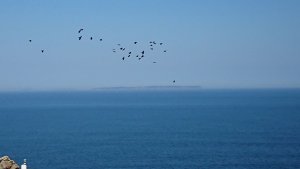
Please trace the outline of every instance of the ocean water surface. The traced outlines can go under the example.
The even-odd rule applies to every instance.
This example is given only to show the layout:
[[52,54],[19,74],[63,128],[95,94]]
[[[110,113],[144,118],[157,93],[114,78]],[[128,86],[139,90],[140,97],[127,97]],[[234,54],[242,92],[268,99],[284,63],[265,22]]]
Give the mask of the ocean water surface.
[[0,92],[0,118],[1,122],[0,137],[0,156],[8,155],[20,164],[25,157],[27,159],[29,169],[64,169],[68,168],[79,169],[216,169],[300,169],[300,90],[294,89],[276,90],[126,90],[87,92]]

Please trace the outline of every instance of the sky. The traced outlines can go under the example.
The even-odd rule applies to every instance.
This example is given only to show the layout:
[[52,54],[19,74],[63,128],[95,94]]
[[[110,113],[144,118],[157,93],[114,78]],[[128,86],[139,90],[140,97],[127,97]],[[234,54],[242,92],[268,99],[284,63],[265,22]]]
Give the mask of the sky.
[[[68,90],[95,89],[103,87],[131,87],[154,86],[200,86],[204,88],[300,88],[300,1],[296,0],[165,0],[47,0],[1,0],[0,5],[1,36],[0,47],[0,91],[21,90]],[[142,50],[146,51],[145,57],[140,60],[134,57],[127,58],[127,52],[132,51],[138,53]],[[149,41],[163,42],[164,44],[150,51],[149,46]],[[111,51],[119,43],[126,48],[126,52],[122,54],[118,49],[116,53]],[[84,29],[81,33],[83,40],[78,40],[80,27]],[[91,36],[95,37],[92,41],[87,38]],[[98,38],[104,38],[101,43]],[[41,48],[46,51],[41,54]],[[134,45],[135,40],[138,44]],[[122,60],[123,55],[126,59]]]

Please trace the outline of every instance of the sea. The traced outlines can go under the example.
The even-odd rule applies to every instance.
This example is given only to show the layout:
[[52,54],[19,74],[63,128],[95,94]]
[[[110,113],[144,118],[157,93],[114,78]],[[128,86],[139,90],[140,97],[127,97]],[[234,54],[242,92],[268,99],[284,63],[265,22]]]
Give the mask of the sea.
[[300,169],[300,89],[192,89],[160,90],[142,89],[138,90],[126,89],[117,89],[115,90],[84,91],[28,92],[0,92],[0,156],[7,155],[21,165],[26,158],[28,169],[174,169]]

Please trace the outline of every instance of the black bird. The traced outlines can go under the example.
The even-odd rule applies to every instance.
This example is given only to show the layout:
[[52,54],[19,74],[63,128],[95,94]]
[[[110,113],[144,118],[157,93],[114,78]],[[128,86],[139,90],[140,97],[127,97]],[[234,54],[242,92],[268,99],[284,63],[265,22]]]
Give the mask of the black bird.
[[121,49],[124,51],[125,49],[126,48]]
[[146,52],[143,51],[140,53],[144,54]]
[[82,37],[83,36],[81,36],[77,38],[79,39],[80,41]]
[[100,41],[103,41],[103,39],[100,39]]
[[81,33],[82,30],[83,32],[83,29],[81,29],[77,32],[80,33]]
[[156,45],[156,42],[154,40],[153,43],[154,44]]
[[139,42],[134,42],[134,44],[137,44]]
[[139,57],[139,55],[135,56],[138,57]]
[[90,40],[94,39],[92,38],[94,37],[90,37]]
[[123,48],[120,48],[120,50],[123,50]]
[[152,44],[149,46],[154,46]]
[[122,44],[117,44],[119,46]]
[[141,60],[141,58],[137,58],[140,60]]
[[44,50],[41,50],[42,53],[44,53]]
[[128,55],[129,58],[131,55]]
[[154,42],[151,41],[148,43],[152,44]]
[[32,42],[32,40],[29,40],[29,42]]
[[140,57],[143,58],[145,56],[143,55]]
[[173,84],[174,83],[177,81],[173,80]]
[[165,54],[167,51],[168,50],[164,50]]
[[132,52],[129,52],[130,55]]
[[125,60],[125,57],[123,57],[122,60]]
[[149,48],[152,50],[153,50],[153,48]]
[[152,63],[156,63],[158,62],[154,62]]
[[160,45],[163,45],[163,43],[160,43]]

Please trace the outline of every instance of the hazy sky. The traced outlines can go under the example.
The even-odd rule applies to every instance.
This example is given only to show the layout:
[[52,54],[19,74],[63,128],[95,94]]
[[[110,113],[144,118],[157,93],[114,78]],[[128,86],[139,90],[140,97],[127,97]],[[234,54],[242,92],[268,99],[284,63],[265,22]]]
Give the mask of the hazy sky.
[[[176,78],[176,85],[197,85],[209,88],[215,88],[300,87],[300,0],[170,0],[44,0],[1,0],[0,5],[1,36],[0,47],[0,90],[83,89],[88,89],[100,87],[127,86],[157,86],[172,85],[172,81]],[[118,42],[135,52],[145,48],[147,54],[143,60],[139,61],[135,58],[122,60],[123,55],[111,52]],[[165,46],[150,52],[147,44],[153,40],[165,43]],[[82,41],[77,40],[79,28],[84,28]],[[88,35],[98,38],[92,41],[88,40]],[[134,41],[140,42],[137,46],[132,45]],[[40,49],[45,49],[45,53],[41,54]],[[98,41],[99,37],[103,38],[103,42]],[[163,54],[164,49],[169,51]],[[32,38],[32,43],[27,42]]]

